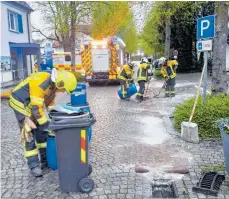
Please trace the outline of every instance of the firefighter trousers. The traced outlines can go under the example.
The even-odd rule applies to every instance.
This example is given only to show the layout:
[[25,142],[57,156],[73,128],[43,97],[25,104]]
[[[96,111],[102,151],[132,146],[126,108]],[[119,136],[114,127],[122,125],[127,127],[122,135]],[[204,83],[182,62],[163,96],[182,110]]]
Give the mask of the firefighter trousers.
[[[26,142],[23,147],[24,147],[24,155],[27,159],[27,162],[30,169],[31,169],[40,165],[40,163],[45,163],[46,161],[46,143],[48,135],[48,132],[39,129],[39,126],[37,126],[37,129],[33,129],[32,132],[33,136],[33,140],[30,142]],[[20,130],[23,128],[25,117],[24,115],[14,110],[20,129]],[[40,156],[40,161],[39,158],[39,154]]]
[[143,100],[143,96],[145,91],[145,83],[147,83],[143,80],[138,82],[139,86],[139,90],[136,97],[138,99]]
[[173,79],[168,79],[166,83],[165,91],[165,95],[168,96],[175,96],[175,78],[171,78]]
[[128,84],[126,80],[120,80],[121,90],[122,96],[125,100],[127,94],[127,90]]

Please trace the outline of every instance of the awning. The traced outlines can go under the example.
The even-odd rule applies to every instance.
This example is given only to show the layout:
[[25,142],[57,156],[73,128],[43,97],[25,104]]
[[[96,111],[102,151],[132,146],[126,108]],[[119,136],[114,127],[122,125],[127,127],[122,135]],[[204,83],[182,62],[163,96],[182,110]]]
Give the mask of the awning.
[[15,43],[9,42],[10,47],[15,48],[21,48],[19,47],[24,48],[39,48],[40,50],[40,45],[39,44],[31,43]]

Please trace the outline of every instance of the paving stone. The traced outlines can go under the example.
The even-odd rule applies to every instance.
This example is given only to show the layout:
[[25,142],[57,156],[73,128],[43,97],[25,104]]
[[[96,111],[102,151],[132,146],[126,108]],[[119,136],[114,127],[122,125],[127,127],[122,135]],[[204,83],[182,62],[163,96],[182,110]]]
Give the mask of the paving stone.
[[135,198],[135,194],[129,194],[129,192],[126,196],[127,199],[131,199]]
[[[96,123],[93,127],[93,139],[89,146],[89,160],[93,167],[93,172],[91,176],[95,183],[95,188],[89,195],[79,193],[61,194],[59,186],[58,171],[48,171],[42,179],[35,179],[31,174],[23,154],[23,149],[19,141],[19,129],[13,112],[8,105],[8,101],[1,100],[2,111],[8,112],[1,121],[3,131],[1,133],[2,152],[1,157],[1,197],[9,199],[14,198],[16,199],[26,197],[29,199],[37,198],[48,199],[59,198],[57,199],[70,198],[81,199],[85,198],[90,199],[97,199],[105,197],[114,199],[121,198],[132,199],[130,198],[149,199],[152,194],[152,189],[150,186],[150,181],[141,174],[135,173],[135,164],[141,162],[146,162],[156,167],[159,164],[166,164],[163,160],[177,162],[181,159],[183,160],[183,155],[190,154],[193,158],[188,166],[190,169],[190,174],[184,175],[184,179],[189,190],[191,190],[192,183],[197,183],[200,177],[201,167],[213,163],[216,165],[224,162],[224,158],[222,146],[221,142],[207,141],[202,141],[196,145],[184,142],[178,137],[173,137],[163,144],[153,145],[146,145],[143,141],[142,131],[145,127],[141,120],[145,122],[144,117],[152,117],[152,121],[159,116],[165,118],[172,115],[177,104],[181,104],[187,98],[195,95],[196,90],[194,84],[198,85],[198,80],[199,74],[178,74],[177,85],[177,96],[171,99],[157,98],[146,101],[141,104],[136,104],[131,99],[130,103],[121,103],[116,97],[117,87],[89,87],[87,91],[88,101],[92,111],[98,119]],[[157,90],[161,81],[156,82],[152,79],[147,94],[153,96],[153,90]],[[167,132],[172,132],[169,125],[163,120]],[[190,192],[190,199],[198,198],[196,194]],[[183,183],[178,183],[180,192],[183,187]],[[173,159],[173,149],[178,157]],[[188,80],[192,83],[190,85],[186,84]],[[182,157],[178,155],[182,151]],[[228,198],[228,194],[224,197]],[[17,134],[11,132],[18,132]]]
[[107,199],[109,197],[106,195],[101,195],[103,196],[99,196],[99,199]]

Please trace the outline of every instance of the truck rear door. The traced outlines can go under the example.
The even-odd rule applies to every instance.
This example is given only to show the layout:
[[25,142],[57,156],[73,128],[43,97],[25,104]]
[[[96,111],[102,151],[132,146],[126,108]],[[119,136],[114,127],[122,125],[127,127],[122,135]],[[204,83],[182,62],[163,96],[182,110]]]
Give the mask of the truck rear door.
[[92,66],[93,72],[108,72],[109,70],[109,54],[108,49],[92,49]]

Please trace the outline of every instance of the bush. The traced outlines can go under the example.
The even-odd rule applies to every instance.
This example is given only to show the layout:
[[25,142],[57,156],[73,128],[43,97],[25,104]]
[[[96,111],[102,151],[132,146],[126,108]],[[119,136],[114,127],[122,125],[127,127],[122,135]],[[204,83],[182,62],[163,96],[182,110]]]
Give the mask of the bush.
[[[216,125],[216,121],[219,119],[224,118],[229,118],[229,96],[221,95],[219,95],[212,98],[210,97],[212,96],[207,96],[207,101],[205,105],[201,97],[199,97],[197,105],[194,116],[192,122],[197,123],[198,125],[199,133],[200,137],[205,138],[218,138],[220,137],[220,133],[218,125]],[[177,106],[174,115],[174,127],[180,132],[182,120],[183,121],[188,121],[194,104],[194,98],[190,98],[192,99],[187,100],[182,104]]]
[[163,77],[161,73],[160,69],[155,69],[154,74],[153,72],[154,78],[159,79]]

